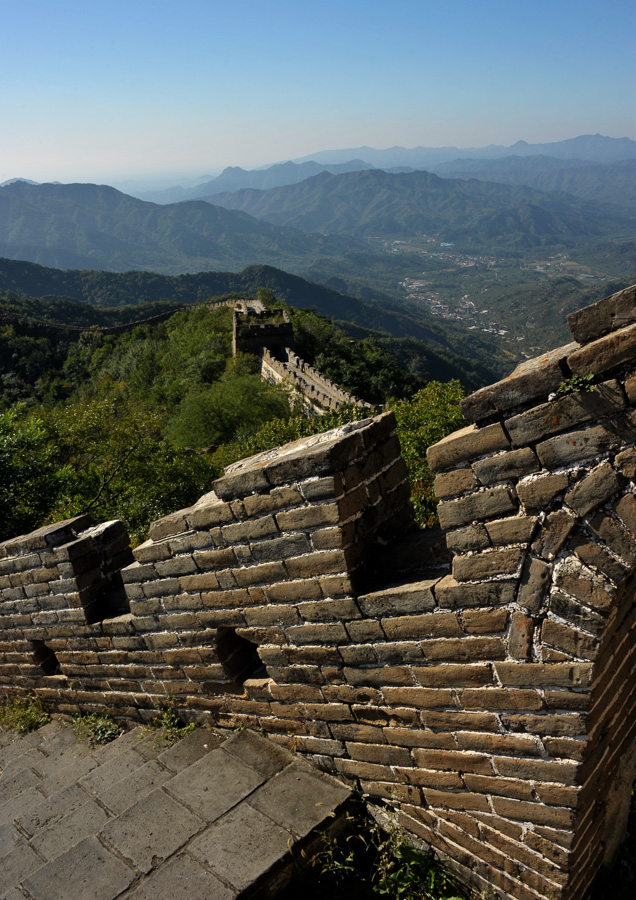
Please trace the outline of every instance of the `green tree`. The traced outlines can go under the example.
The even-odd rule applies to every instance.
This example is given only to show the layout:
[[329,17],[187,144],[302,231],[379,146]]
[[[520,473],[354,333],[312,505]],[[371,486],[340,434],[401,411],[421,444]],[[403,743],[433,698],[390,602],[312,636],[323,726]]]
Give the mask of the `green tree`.
[[424,527],[436,524],[438,520],[436,511],[437,501],[434,494],[434,477],[426,462],[426,450],[430,446],[466,424],[459,405],[465,392],[458,380],[445,384],[433,381],[428,384],[410,400],[398,400],[391,404],[397,420],[397,432],[408,471],[412,492],[411,498],[414,506],[417,522]]

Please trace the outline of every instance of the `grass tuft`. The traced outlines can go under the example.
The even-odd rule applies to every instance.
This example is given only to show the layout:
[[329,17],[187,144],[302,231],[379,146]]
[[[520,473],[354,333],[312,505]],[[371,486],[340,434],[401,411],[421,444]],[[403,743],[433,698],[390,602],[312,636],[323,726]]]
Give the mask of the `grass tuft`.
[[49,722],[51,717],[39,700],[32,696],[26,700],[16,699],[0,702],[0,729],[16,731],[22,735],[38,729]]

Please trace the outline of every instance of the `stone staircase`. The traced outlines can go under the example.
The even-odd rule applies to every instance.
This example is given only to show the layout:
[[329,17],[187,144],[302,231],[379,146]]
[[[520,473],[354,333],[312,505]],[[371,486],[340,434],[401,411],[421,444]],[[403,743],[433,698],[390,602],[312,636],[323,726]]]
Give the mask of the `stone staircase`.
[[8,900],[109,900],[120,897],[151,900],[224,900],[272,897],[289,882],[296,853],[316,836],[317,829],[333,823],[345,811],[351,793],[335,779],[320,773],[271,741],[246,730],[229,737],[201,728],[167,749],[140,727],[97,749],[77,740],[68,724],[56,720],[24,737],[0,732],[0,899]]

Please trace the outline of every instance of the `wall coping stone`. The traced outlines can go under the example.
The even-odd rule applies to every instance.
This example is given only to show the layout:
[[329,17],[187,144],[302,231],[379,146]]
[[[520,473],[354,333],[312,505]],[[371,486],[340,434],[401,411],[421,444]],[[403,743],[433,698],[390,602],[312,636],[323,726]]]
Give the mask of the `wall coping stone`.
[[586,344],[606,334],[623,328],[627,325],[636,322],[636,285],[632,285],[595,303],[569,314],[567,320],[571,333],[575,340],[581,344]]

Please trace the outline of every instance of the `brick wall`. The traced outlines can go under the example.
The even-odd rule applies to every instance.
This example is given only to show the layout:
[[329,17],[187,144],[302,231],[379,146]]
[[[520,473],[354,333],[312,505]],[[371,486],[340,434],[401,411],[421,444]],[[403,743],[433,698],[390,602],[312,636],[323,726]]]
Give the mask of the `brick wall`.
[[[196,505],[152,524],[149,539],[129,559],[119,522],[96,527],[83,517],[0,545],[0,690],[7,695],[33,692],[64,713],[106,708],[123,718],[149,719],[169,694],[186,717],[256,728],[358,786],[370,798],[394,806],[400,822],[451,860],[472,882],[515,900],[583,898],[596,871],[620,841],[634,766],[634,564],[636,557],[636,374],[636,288],[631,288],[569,318],[575,342],[520,366],[510,377],[465,399],[464,412],[473,424],[429,449],[448,550],[431,534],[414,531],[392,413],[341,428],[235,464]],[[597,381],[590,392],[552,396],[564,377],[592,372]]]

